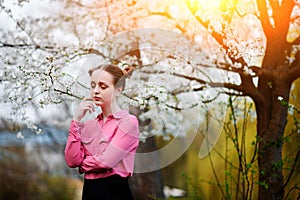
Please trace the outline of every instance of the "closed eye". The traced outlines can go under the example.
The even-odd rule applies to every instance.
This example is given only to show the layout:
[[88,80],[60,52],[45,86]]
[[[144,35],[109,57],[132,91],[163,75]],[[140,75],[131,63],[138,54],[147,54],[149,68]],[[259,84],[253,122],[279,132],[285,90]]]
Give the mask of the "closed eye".
[[102,83],[99,83],[99,87],[102,89],[106,89],[108,86]]
[[[98,87],[104,90],[104,89],[108,88],[108,85],[102,82],[98,82]],[[95,89],[97,85],[93,80],[91,83],[91,88],[94,89]]]

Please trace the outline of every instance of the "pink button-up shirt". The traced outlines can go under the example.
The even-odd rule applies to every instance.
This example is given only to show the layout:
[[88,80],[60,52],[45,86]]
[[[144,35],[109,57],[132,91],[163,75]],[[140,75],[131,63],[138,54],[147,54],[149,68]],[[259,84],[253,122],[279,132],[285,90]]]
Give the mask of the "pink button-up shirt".
[[104,122],[102,113],[96,119],[90,120],[83,123],[72,121],[70,126],[69,133],[65,150],[65,160],[69,167],[79,167],[79,171],[85,173],[84,177],[87,179],[93,179],[110,176],[110,175],[117,174],[123,177],[132,176],[134,165],[134,156],[139,143],[139,132],[137,119],[134,115],[130,115],[127,110],[123,110],[107,117],[106,121]]

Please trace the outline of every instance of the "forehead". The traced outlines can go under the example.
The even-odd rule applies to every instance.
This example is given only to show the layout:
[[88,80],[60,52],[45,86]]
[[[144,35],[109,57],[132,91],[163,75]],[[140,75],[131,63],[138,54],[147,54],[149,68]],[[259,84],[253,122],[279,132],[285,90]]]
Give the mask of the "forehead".
[[98,69],[94,71],[93,72],[91,76],[91,81],[93,82],[97,82],[95,83],[101,82],[109,84],[113,84],[113,76],[109,73],[101,69]]

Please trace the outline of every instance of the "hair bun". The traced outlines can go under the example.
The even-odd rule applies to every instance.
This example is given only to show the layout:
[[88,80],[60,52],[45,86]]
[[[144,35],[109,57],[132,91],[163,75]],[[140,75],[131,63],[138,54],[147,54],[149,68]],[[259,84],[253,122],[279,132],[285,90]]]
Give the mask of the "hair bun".
[[131,76],[132,72],[134,69],[135,68],[127,65],[122,71],[123,71],[123,74],[127,76]]

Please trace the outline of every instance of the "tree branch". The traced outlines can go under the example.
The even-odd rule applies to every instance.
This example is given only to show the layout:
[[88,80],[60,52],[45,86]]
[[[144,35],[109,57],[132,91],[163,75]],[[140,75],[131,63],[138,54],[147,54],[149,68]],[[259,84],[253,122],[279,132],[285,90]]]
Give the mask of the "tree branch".
[[25,28],[20,22],[16,20],[12,14],[10,9],[6,8],[4,5],[0,4],[0,9],[4,11],[9,17],[17,26],[17,27],[27,35],[31,42],[35,45],[37,45],[36,41],[35,41],[30,32],[28,32]]
[[277,22],[278,18],[277,19],[276,15],[273,14],[277,14],[275,13],[280,12],[280,9],[279,11],[280,7],[279,2],[274,0],[270,0],[272,1],[269,1],[273,12],[272,11],[275,22]]
[[[203,21],[201,17],[197,15],[196,17],[195,14],[194,8],[189,5],[188,6],[191,12],[199,23],[208,30],[210,29],[209,33],[220,45],[225,51],[226,52],[226,56],[230,59],[233,64],[240,64],[243,66],[247,66],[247,64],[243,57],[239,56],[237,56],[239,52],[237,48],[235,47],[233,47],[235,51],[238,53],[233,53],[234,51],[230,51],[231,48],[225,43],[226,38],[227,38],[225,33],[222,31],[216,31],[213,27],[209,27],[210,24],[209,21]],[[237,1],[236,3],[235,1],[235,7],[236,5]]]
[[156,15],[164,17],[171,20],[175,23],[176,23],[175,27],[181,31],[183,33],[187,32],[186,31],[183,27],[181,27],[179,23],[175,20],[173,18],[169,13],[165,12],[161,12],[155,11],[157,12],[149,12],[150,15]]
[[53,45],[54,46],[50,45],[44,45],[44,46],[36,44],[28,44],[24,43],[16,44],[8,43],[0,41],[0,48],[25,48],[40,49],[45,51],[48,50],[55,50],[59,51],[60,50],[64,50],[70,47],[64,46],[60,46],[60,47]]
[[[0,48],[6,47],[11,48],[26,48],[24,47],[36,48],[36,49],[40,48],[40,46],[35,44],[24,44],[26,43],[20,44],[13,44],[2,42],[0,40]],[[53,46],[52,48],[54,48]]]
[[111,22],[111,18],[109,10],[107,1],[105,0],[104,3],[105,3],[105,7],[107,15],[107,24],[105,32],[106,34],[105,35],[107,36],[110,29]]
[[273,17],[275,22],[275,26],[278,31],[279,31],[281,35],[286,36],[289,30],[290,22],[291,18],[291,14],[294,6],[295,6],[295,2],[292,0],[283,0],[281,6],[279,6],[279,2],[277,1],[270,1],[273,11]]
[[74,94],[69,91],[65,91],[55,88],[53,90],[58,93],[73,97],[77,98],[77,99],[81,100],[84,98],[79,96],[78,96]]
[[225,94],[228,94],[238,96],[248,96],[255,100],[260,102],[264,102],[264,98],[262,94],[258,92],[257,88],[254,85],[252,79],[252,77],[250,76],[244,75],[246,76],[242,76],[242,83],[239,85],[231,83],[217,82],[213,82],[205,81],[205,80],[190,76],[176,73],[172,73],[172,75],[186,79],[191,81],[195,81],[203,85],[207,85],[214,88],[225,88],[236,91],[237,92],[231,92]]
[[289,70],[284,80],[285,80],[289,83],[291,83],[300,77],[300,63],[298,60],[298,64],[294,67]]
[[186,79],[191,81],[195,81],[203,85],[208,85],[212,87],[219,88],[220,88],[224,87],[228,89],[232,89],[237,91],[239,92],[243,92],[241,85],[232,84],[232,83],[215,82],[211,82],[205,81],[205,80],[190,76],[182,74],[176,73],[172,73],[172,75]]
[[269,37],[271,35],[271,31],[273,28],[271,24],[270,19],[268,13],[266,2],[266,0],[256,0],[256,1],[260,15],[260,19],[262,26],[263,29],[266,36]]
[[290,44],[295,45],[299,45],[300,43],[300,35]]
[[300,62],[300,50],[298,50],[295,55],[295,59],[291,64],[291,68],[293,68],[297,66]]

